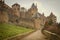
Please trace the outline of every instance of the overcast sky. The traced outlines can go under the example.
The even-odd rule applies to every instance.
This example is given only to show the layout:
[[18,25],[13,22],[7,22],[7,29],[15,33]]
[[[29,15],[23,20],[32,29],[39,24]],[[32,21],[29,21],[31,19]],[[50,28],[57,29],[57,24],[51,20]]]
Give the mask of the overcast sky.
[[5,0],[6,4],[7,4],[11,7],[14,3],[16,3],[20,4],[21,7],[25,7],[27,9],[31,7],[32,3],[36,3],[35,4],[37,3],[38,10],[41,14],[42,13],[44,12],[45,16],[49,16],[51,12],[55,13],[53,14],[57,16],[57,21],[60,22],[60,0]]

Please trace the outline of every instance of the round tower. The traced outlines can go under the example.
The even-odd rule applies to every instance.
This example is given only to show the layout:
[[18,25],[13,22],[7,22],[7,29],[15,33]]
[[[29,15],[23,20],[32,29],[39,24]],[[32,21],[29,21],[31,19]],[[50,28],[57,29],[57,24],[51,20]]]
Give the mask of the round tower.
[[12,8],[15,16],[20,17],[20,5],[17,3],[16,3],[12,5]]

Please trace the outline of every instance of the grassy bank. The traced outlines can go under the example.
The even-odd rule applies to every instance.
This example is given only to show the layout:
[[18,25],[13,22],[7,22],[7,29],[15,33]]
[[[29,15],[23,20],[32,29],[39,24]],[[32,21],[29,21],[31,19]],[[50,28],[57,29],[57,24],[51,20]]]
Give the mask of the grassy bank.
[[27,32],[32,31],[32,29],[29,29],[21,27],[15,25],[5,24],[0,24],[0,40],[2,40],[6,38],[14,36],[20,34]]

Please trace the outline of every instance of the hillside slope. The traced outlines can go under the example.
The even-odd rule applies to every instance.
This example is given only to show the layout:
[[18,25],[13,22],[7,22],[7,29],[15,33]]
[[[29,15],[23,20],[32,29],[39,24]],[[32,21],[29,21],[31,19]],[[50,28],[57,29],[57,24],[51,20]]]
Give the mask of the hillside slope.
[[29,29],[21,27],[15,25],[7,24],[3,23],[5,24],[0,24],[0,40],[2,40],[9,37],[14,36],[20,34],[27,32],[32,31],[32,29]]

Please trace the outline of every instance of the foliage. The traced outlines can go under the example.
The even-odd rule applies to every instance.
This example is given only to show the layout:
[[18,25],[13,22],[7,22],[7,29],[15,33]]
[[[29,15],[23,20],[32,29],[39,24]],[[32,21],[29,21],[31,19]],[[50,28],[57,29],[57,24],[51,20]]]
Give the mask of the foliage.
[[53,22],[50,18],[50,20],[46,22],[44,26],[45,26],[45,27],[50,25],[50,27],[53,23]]
[[48,25],[52,25],[53,23],[53,21],[51,19],[48,23]]

